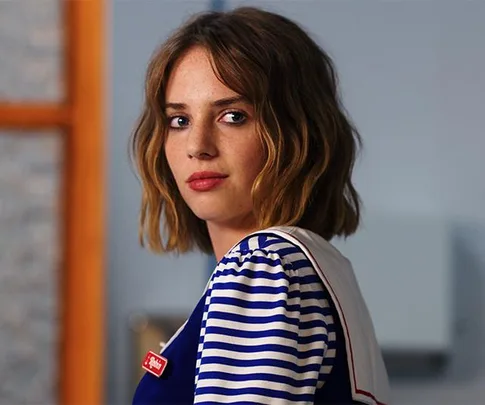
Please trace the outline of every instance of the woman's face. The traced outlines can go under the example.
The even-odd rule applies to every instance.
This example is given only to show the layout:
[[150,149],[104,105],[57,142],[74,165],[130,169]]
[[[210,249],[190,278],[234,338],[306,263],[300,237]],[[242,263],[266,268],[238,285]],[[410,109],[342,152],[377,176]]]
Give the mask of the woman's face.
[[211,224],[235,228],[246,228],[255,225],[252,211],[251,188],[264,163],[263,149],[256,131],[256,124],[252,106],[218,80],[212,69],[207,52],[202,47],[196,47],[189,50],[176,64],[167,85],[165,106],[169,124],[168,134],[165,143],[166,158],[182,196],[195,215]]

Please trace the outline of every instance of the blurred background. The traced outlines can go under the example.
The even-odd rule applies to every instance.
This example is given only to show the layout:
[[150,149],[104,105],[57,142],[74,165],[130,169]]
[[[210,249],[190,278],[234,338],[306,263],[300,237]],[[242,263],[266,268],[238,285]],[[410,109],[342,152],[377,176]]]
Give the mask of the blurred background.
[[[127,153],[128,138],[141,107],[145,68],[153,49],[192,13],[210,9],[228,10],[241,5],[252,5],[279,12],[299,22],[333,58],[340,75],[343,101],[365,142],[355,173],[355,181],[365,205],[363,227],[354,237],[334,242],[351,260],[372,314],[391,377],[394,403],[400,405],[483,404],[485,375],[485,137],[483,122],[485,114],[485,1],[479,0],[380,0],[280,0],[263,1],[105,0],[104,33],[107,39],[102,57],[104,63],[103,90],[106,99],[103,167],[105,172],[104,267],[104,312],[102,356],[104,404],[128,405],[140,373],[140,357],[149,349],[158,350],[160,341],[166,341],[189,314],[202,294],[215,260],[197,252],[179,257],[156,257],[138,246],[137,223],[140,195],[139,183],[131,170]],[[63,254],[63,217],[59,205],[66,158],[61,129],[15,129],[1,123],[10,117],[0,114],[0,404],[59,404],[59,332],[64,300],[58,288]],[[63,100],[66,85],[62,74],[66,52],[63,41],[62,0],[0,0],[0,112],[3,103],[55,103]]]

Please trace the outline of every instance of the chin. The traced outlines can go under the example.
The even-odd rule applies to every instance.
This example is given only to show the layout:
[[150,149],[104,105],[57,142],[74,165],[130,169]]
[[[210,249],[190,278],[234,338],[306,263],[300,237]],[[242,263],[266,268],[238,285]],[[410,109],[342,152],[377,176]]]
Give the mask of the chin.
[[217,222],[223,217],[225,216],[221,215],[221,211],[218,211],[213,208],[216,208],[212,206],[210,210],[206,209],[193,209],[191,208],[193,213],[200,219],[204,221],[210,221]]

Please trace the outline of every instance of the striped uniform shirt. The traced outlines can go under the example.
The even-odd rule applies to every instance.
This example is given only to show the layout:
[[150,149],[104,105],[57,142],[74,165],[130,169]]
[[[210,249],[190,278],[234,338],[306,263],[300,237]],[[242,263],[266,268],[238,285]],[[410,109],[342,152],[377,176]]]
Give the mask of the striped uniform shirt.
[[269,233],[249,236],[226,254],[217,266],[208,284],[202,320],[196,365],[194,404],[230,403],[235,404],[264,404],[313,403],[316,390],[322,387],[332,368],[336,353],[336,343],[334,325],[328,294],[310,262],[300,248],[278,236]]

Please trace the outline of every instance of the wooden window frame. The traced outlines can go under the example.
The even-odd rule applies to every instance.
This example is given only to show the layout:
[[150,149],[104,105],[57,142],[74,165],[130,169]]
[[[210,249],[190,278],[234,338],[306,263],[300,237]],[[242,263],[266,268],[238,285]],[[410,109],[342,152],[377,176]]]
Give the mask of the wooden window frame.
[[64,67],[63,72],[66,94],[61,103],[12,103],[0,99],[0,129],[15,129],[20,136],[24,130],[58,129],[63,137],[62,204],[62,226],[60,230],[62,238],[62,259],[59,271],[59,320],[60,324],[58,372],[59,389],[57,402],[62,405],[85,404],[95,405],[104,403],[104,349],[105,315],[104,261],[105,245],[104,235],[106,217],[104,207],[106,187],[105,180],[105,80],[105,0],[60,0],[63,19]]

